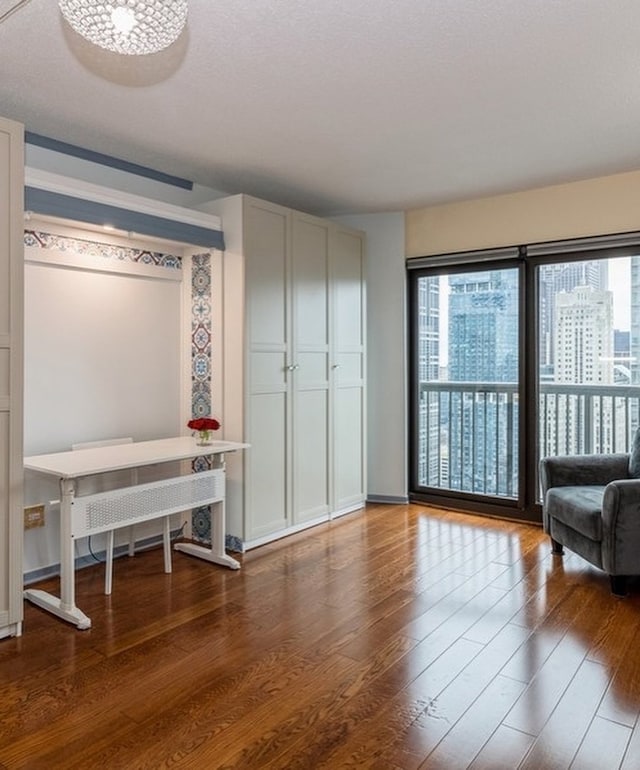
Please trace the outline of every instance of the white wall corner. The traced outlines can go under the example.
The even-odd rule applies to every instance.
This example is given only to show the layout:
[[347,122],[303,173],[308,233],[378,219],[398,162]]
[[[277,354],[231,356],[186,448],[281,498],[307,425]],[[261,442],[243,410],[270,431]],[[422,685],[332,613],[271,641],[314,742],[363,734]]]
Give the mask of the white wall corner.
[[408,486],[406,322],[405,228],[403,211],[379,214],[334,216],[334,221],[364,231],[366,236],[367,328],[367,412],[368,495],[372,497],[406,499]]

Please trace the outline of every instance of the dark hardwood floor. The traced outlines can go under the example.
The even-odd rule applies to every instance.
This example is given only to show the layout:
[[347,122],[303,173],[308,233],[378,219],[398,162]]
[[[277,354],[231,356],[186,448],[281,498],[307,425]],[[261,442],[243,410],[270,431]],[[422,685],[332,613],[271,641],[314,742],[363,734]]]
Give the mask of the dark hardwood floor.
[[93,629],[82,632],[28,604],[23,637],[0,641],[0,768],[142,768],[264,768],[413,770],[417,768],[636,770],[640,767],[640,583],[632,583],[628,599],[613,598],[607,577],[573,555],[552,556],[547,538],[535,527],[468,516],[416,506],[369,505],[366,510],[244,554],[242,570],[234,572],[175,553],[173,575],[162,573],[162,551],[154,550],[115,562],[113,596],[103,596],[103,566],[90,567],[77,573],[78,604],[93,620]]

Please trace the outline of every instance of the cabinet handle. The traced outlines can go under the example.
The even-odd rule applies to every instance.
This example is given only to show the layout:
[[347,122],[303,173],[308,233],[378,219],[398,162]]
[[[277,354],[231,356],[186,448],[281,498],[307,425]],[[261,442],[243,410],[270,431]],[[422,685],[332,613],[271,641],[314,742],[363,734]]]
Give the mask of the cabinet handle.
[[339,369],[341,365],[339,364],[334,364],[332,367],[332,369],[337,370],[335,369]]
[[299,365],[295,364],[297,365],[290,365],[286,367],[287,371],[294,371],[298,369],[299,369]]

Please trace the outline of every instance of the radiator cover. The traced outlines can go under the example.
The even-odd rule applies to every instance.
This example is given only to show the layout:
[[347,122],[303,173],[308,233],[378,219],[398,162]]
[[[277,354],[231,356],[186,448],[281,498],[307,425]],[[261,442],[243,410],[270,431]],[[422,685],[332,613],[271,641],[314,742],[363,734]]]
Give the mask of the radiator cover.
[[223,501],[225,494],[225,473],[221,468],[152,482],[74,498],[71,504],[72,536],[77,538],[99,533],[168,515],[200,506]]

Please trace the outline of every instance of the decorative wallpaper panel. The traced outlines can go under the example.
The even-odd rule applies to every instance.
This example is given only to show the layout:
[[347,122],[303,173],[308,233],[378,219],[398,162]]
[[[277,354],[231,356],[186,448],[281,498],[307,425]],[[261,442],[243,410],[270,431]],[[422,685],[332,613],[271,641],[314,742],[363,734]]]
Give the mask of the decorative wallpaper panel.
[[[211,338],[212,325],[211,302],[211,253],[192,255],[192,273],[191,290],[192,308],[191,331],[192,393],[192,417],[209,417],[211,413],[211,361],[212,357]],[[211,514],[209,506],[203,506],[192,510],[192,539],[207,543],[211,543]],[[194,460],[192,465],[194,472],[208,470],[212,465],[206,457],[199,457]]]
[[69,251],[79,255],[87,255],[109,259],[154,265],[167,268],[180,270],[182,266],[182,257],[164,253],[87,240],[33,230],[24,230],[24,245],[44,249],[55,249],[59,251]]
[[[201,417],[214,416],[211,395],[212,357],[212,322],[211,291],[212,274],[210,253],[192,255],[191,299],[192,303],[191,339],[192,382],[192,414],[194,418]],[[206,543],[211,543],[211,511],[209,505],[195,509],[192,513],[192,536],[194,540]],[[227,533],[225,547],[232,551],[243,552],[242,540],[236,536]],[[196,472],[207,470],[212,466],[206,457],[195,458],[192,468]]]

